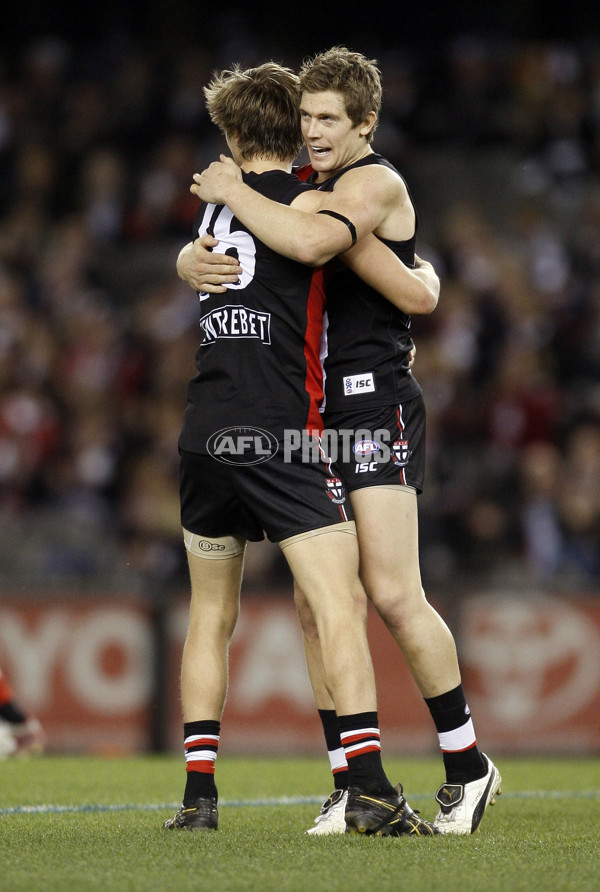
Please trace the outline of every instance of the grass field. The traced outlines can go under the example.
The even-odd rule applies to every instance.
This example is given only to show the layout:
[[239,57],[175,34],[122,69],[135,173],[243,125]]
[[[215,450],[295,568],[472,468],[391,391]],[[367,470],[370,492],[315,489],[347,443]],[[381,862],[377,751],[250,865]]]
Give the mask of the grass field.
[[[220,794],[220,825],[218,833],[164,832],[160,826],[179,804],[184,782],[183,760],[175,757],[141,757],[121,759],[55,757],[0,762],[0,890],[177,890],[214,890],[220,892],[353,892],[357,890],[438,890],[468,892],[472,890],[600,890],[600,765],[592,759],[496,759],[505,781],[496,807],[489,809],[478,832],[470,837],[438,837],[430,839],[354,837],[311,837],[305,835],[331,785],[326,764],[318,759],[250,759],[221,755],[217,771]],[[432,794],[440,782],[440,761],[433,759],[386,760],[389,778],[403,781],[409,801],[431,820],[436,812]]]

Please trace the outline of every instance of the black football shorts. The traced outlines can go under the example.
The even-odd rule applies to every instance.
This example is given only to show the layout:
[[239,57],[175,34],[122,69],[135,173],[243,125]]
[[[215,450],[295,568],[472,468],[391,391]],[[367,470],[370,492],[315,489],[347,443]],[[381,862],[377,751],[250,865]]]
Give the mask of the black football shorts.
[[190,532],[212,538],[233,535],[256,541],[264,540],[264,532],[272,542],[278,542],[300,533],[351,520],[353,516],[341,481],[328,460],[304,462],[300,451],[285,457],[281,447],[270,459],[256,464],[225,463],[207,454],[198,454],[180,450],[180,497],[182,526]]
[[426,421],[423,397],[419,395],[401,404],[370,409],[362,408],[353,412],[335,413],[325,413],[324,428],[322,436],[324,447],[334,461],[334,466],[349,492],[360,488],[378,485],[401,485],[413,487],[419,494],[423,490],[425,467],[425,439]]

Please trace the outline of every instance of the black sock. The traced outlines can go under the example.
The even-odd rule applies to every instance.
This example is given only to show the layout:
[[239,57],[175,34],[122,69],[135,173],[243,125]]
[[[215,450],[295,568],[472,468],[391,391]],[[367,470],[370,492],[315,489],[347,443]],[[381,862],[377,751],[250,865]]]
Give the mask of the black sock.
[[462,686],[461,685],[441,695],[425,699],[440,738],[447,783],[464,784],[483,777],[487,771],[487,767],[478,748],[473,729],[470,741],[465,747],[459,746],[454,749],[442,743],[442,736],[446,734],[446,739],[450,732],[459,732],[468,724],[472,730],[471,717]]
[[343,749],[340,738],[337,716],[335,710],[318,710],[324,733],[333,776],[335,789],[344,790],[348,788],[348,771],[347,767],[339,766],[337,763],[342,760],[339,751]]
[[[349,786],[356,786],[369,793],[384,795],[393,795],[395,791],[385,774],[381,761],[380,740],[377,711],[338,717],[338,725],[348,764],[348,780]],[[356,748],[360,743],[364,743],[364,751],[357,752]]]
[[183,800],[183,805],[188,806],[193,805],[194,801],[200,798],[213,798],[218,801],[218,793],[213,775],[195,771],[191,771],[187,773],[186,783]]
[[198,735],[209,735],[218,739],[216,741],[208,743],[202,742],[199,746],[208,753],[214,753],[214,758],[206,761],[212,761],[212,771],[187,770],[186,785],[183,800],[183,806],[190,806],[199,798],[213,798],[218,801],[218,793],[214,778],[214,762],[218,748],[218,740],[220,733],[220,721],[210,720],[184,723],[184,741],[188,741],[190,737]]
[[318,711],[321,721],[328,751],[331,751],[339,748],[342,746],[340,738],[337,715],[335,710],[323,710],[319,709]]
[[20,710],[14,701],[12,701],[1,706],[0,707],[0,717],[6,721],[13,724],[19,724],[24,723],[27,719],[26,715]]

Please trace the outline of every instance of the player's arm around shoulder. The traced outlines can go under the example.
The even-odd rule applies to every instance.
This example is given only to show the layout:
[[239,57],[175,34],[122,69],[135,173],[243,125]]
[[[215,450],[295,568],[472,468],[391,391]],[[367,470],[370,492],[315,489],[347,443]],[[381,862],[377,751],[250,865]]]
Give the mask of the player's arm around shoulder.
[[409,315],[428,315],[437,307],[440,291],[440,281],[433,266],[428,262],[415,256],[415,267],[411,269],[381,241],[373,235],[369,235],[359,241],[355,247],[341,255],[342,261],[362,280],[400,310]]
[[321,266],[350,247],[354,240],[353,228],[337,215],[320,214],[319,212],[330,194],[314,190],[300,193],[290,205],[293,210],[303,212],[296,217],[298,225],[293,231],[288,231],[288,242],[293,258],[308,265],[316,267]]
[[223,162],[214,162],[200,174],[194,174],[191,191],[205,202],[226,204],[239,220],[259,239],[275,251],[289,258],[311,266],[319,266],[351,245],[351,235],[344,223],[325,217],[315,219],[315,213],[323,198],[322,193],[309,189],[299,194],[288,206],[268,198],[246,184],[234,173],[234,163],[222,156]]
[[[333,192],[306,193],[297,197],[291,206],[298,210],[308,211],[314,215],[312,219],[303,217],[303,226],[296,230],[296,258],[309,265],[320,266],[347,249],[383,224],[403,198],[402,192],[407,193],[403,181],[385,168],[374,165],[366,168],[354,169],[345,173],[335,185]],[[414,228],[414,215],[412,222]]]
[[383,165],[373,164],[349,170],[341,176],[321,208],[334,210],[348,217],[355,226],[358,241],[373,232],[380,237],[395,240],[403,240],[411,238],[415,229],[415,213],[404,181],[398,174]]

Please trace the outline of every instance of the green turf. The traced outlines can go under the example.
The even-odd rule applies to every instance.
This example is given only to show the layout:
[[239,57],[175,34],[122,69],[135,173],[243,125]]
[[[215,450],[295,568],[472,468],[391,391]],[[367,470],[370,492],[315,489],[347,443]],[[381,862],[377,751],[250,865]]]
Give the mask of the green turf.
[[[437,837],[433,839],[342,837],[314,838],[304,834],[319,809],[315,804],[263,804],[267,799],[324,797],[330,790],[326,762],[314,759],[244,759],[221,754],[217,773],[221,800],[219,832],[162,832],[161,825],[181,797],[184,779],[183,760],[172,756],[111,759],[52,757],[26,761],[13,760],[0,763],[0,890],[153,890],[239,892],[338,892],[404,890],[459,892],[475,890],[579,890],[600,890],[600,768],[594,759],[498,759],[505,791],[473,837]],[[440,782],[440,761],[432,760],[386,760],[389,778],[404,782],[408,799],[430,820],[436,810],[431,794]],[[43,805],[55,808],[39,812],[23,808]]]

